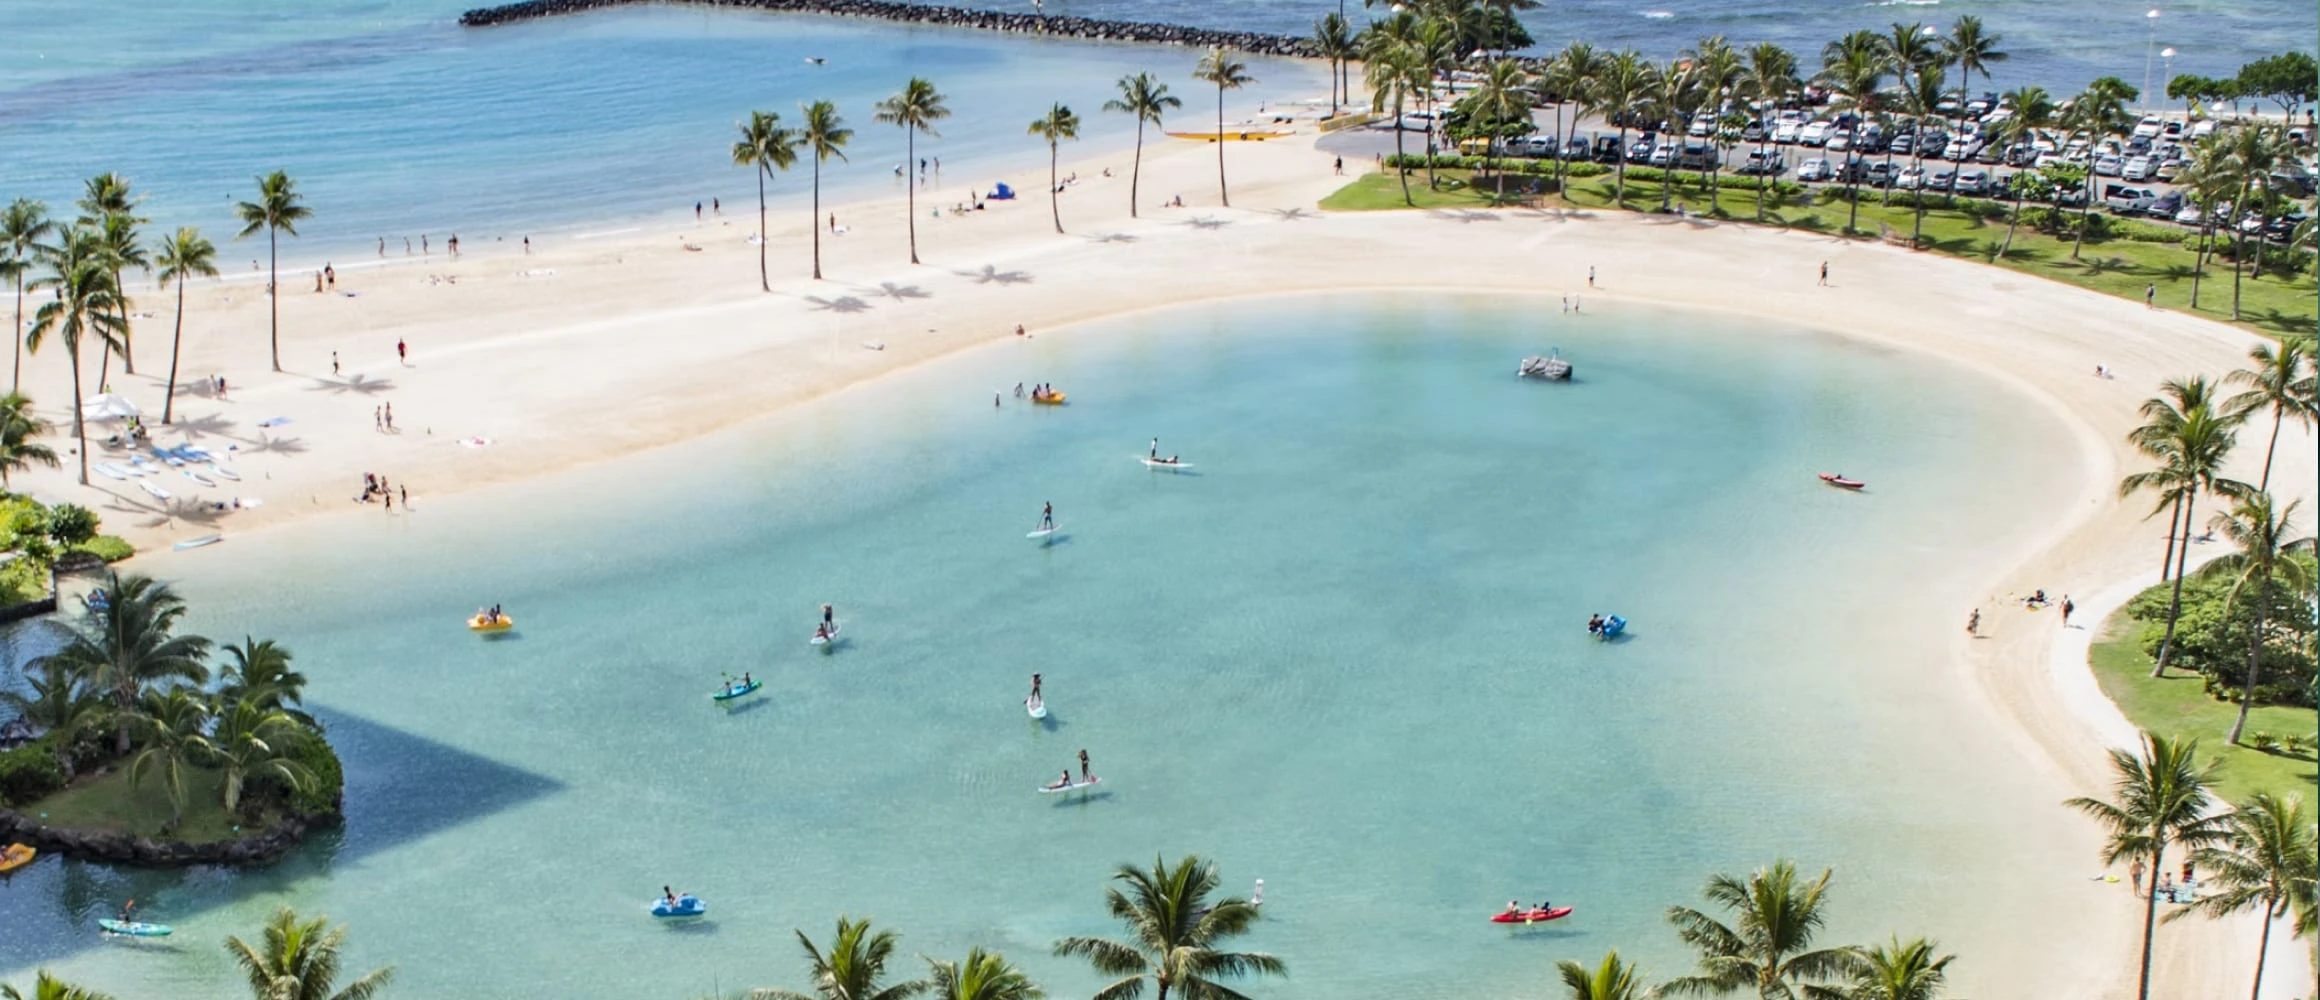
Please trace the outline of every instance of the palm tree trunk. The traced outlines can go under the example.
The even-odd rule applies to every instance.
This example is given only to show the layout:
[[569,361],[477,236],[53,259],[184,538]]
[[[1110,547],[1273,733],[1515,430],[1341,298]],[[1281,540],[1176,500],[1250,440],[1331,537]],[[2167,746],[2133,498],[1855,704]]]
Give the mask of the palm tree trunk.
[[21,368],[24,351],[24,333],[22,317],[23,290],[24,286],[22,273],[17,276],[15,295],[15,305],[14,368],[12,379],[11,391],[21,391]]
[[1224,99],[1225,89],[1220,82],[1218,91],[1217,144],[1220,190],[1220,199],[1224,207],[1229,207],[1229,191],[1226,184],[1224,137]]
[[1766,142],[1760,137],[1758,148],[1759,179],[1756,203],[1756,221],[1760,223],[1764,220],[1766,193],[1769,175],[1762,171],[1769,167],[1764,154],[1767,148]]
[[811,214],[809,218],[809,228],[812,234],[812,276],[814,280],[822,280],[820,256],[820,236],[822,229],[821,213],[819,207],[819,166],[821,161],[818,154],[814,158],[812,185]]
[[1051,217],[1058,234],[1063,234],[1064,230],[1060,223],[1059,194],[1057,179],[1057,143],[1052,139],[1050,143],[1051,153],[1051,177],[1050,181],[1051,203]]
[[168,381],[165,387],[165,404],[163,422],[166,426],[172,422],[174,394],[178,373],[179,352],[182,338],[182,330],[184,295],[184,280],[181,276],[178,282],[179,295],[173,336],[171,361]]
[[2152,850],[2150,877],[2145,886],[2146,902],[2146,918],[2143,939],[2138,995],[2139,1000],[2150,1000],[2150,971],[2156,911],[2156,894],[2164,853],[2164,840],[2155,838],[2155,845]]
[[2084,190],[2085,195],[2081,217],[2077,230],[2071,255],[2072,260],[2080,260],[2080,252],[2084,242],[2092,209],[2094,186],[2094,175],[2090,168],[2088,172]]
[[906,160],[904,166],[904,173],[906,184],[906,211],[910,262],[915,265],[920,263],[915,247],[915,191],[916,181],[910,169],[915,160],[915,125],[906,129]]
[[760,204],[760,225],[758,237],[760,252],[761,291],[770,292],[770,285],[767,267],[767,246],[766,205],[764,187],[767,166],[761,162],[756,176],[758,197]]
[[2227,740],[2232,745],[2239,745],[2252,704],[2252,698],[2259,679],[2263,631],[2269,600],[2271,566],[2261,567],[2265,576],[2259,581],[2258,602],[2250,634],[2248,668],[2237,717]]
[[2190,308],[2196,312],[2198,305],[2198,300],[2205,263],[2212,247],[2212,205],[2209,210],[2202,213],[2201,237],[2201,245],[2195,253]]
[[2268,481],[2276,451],[2277,440],[2280,434],[2283,414],[2280,404],[2274,404],[2275,426],[2270,436],[2264,465],[2259,483],[2258,493],[2268,492]]
[[2181,518],[2180,513],[2182,505],[2181,496],[2176,496],[2171,507],[2166,549],[2163,555],[2161,583],[2170,579]]
[[1396,171],[1405,200],[1406,207],[1414,207],[1414,201],[1410,193],[1408,179],[1409,174],[1405,159],[1404,140],[1405,130],[1402,123],[1402,101],[1397,98],[1395,105]]
[[2236,233],[2233,240],[2235,257],[2234,263],[2232,319],[2237,322],[2241,317],[2241,281],[2242,267],[2245,256],[2245,241],[2244,232]]
[[124,359],[124,375],[134,375],[133,340],[129,316],[127,312],[128,298],[120,282],[121,272],[116,268],[113,273],[115,290],[120,299],[115,313],[122,324],[120,353]]
[[2277,900],[2266,898],[2263,910],[2263,919],[2258,922],[2259,943],[2258,958],[2255,969],[2253,983],[2251,987],[2250,1000],[2260,1000],[2264,969],[2268,958],[2268,949],[2269,935],[2275,915]]
[[2011,241],[2017,229],[2026,191],[2018,186],[2016,200],[2010,216],[2008,230],[1997,255],[1998,259],[2003,259],[2010,248]]
[[[277,239],[275,227],[269,225],[269,277],[270,343],[273,371],[278,372],[282,370],[279,359],[278,315],[279,292]],[[84,469],[83,481],[85,485],[86,478]]]
[[80,359],[78,351],[78,337],[68,333],[67,347],[71,362],[73,389],[73,421],[80,459],[80,483],[84,486],[88,485],[88,451],[83,414],[83,404],[80,377]]
[[1627,127],[1623,123],[1618,130],[1619,148],[1617,152],[1615,183],[1615,208],[1624,207],[1624,176],[1625,166],[1628,158],[1625,138]]
[[2177,551],[2177,559],[2170,606],[2165,633],[2155,667],[2153,677],[2161,677],[2172,651],[2176,629],[2181,609],[2181,598],[2190,541],[2189,535],[2194,519],[2196,491],[2185,496],[2184,541]]
[[1138,218],[1138,191],[1140,184],[1140,168],[1141,148],[1145,121],[1141,114],[1138,120],[1134,158],[1132,162],[1131,185],[1131,218]]

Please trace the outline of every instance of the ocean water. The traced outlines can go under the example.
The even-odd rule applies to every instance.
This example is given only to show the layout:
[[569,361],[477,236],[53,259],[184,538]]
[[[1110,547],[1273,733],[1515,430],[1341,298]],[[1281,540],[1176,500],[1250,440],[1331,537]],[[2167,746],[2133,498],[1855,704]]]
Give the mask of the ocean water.
[[[87,176],[112,168],[136,181],[156,232],[191,223],[220,239],[239,228],[230,211],[257,174],[281,167],[299,179],[315,215],[285,250],[292,260],[368,260],[382,237],[397,256],[406,237],[462,232],[469,250],[528,234],[557,238],[601,232],[644,217],[667,217],[713,197],[735,206],[755,197],[750,174],[728,162],[733,125],[754,107],[795,115],[799,100],[833,99],[858,130],[850,162],[829,165],[825,187],[840,198],[895,192],[901,133],[869,122],[871,105],[915,73],[937,81],[957,113],[922,151],[947,167],[938,194],[955,201],[1037,158],[1023,125],[1060,100],[1087,120],[1081,150],[1126,144],[1131,123],[1098,111],[1121,73],[1150,69],[1187,97],[1205,92],[1188,74],[1197,53],[1180,49],[1074,43],[847,20],[652,6],[470,32],[454,22],[471,0],[186,0],[128,10],[77,0],[10,0],[0,58],[0,198],[28,196],[67,206]],[[1998,66],[1997,88],[2036,82],[2064,94],[2105,73],[2140,84],[2154,36],[2143,5],[2103,0],[1717,0],[1562,0],[1523,16],[1545,49],[1576,38],[1666,58],[1709,34],[1786,44],[1812,66],[1822,43],[1848,30],[1906,20],[1945,26],[1961,13],[1982,16],[2014,58]],[[2176,71],[2227,75],[2249,58],[2312,45],[2320,20],[2313,6],[2271,0],[2200,0],[2163,6],[2156,44],[2177,48]],[[1331,4],[1280,0],[1056,0],[1049,12],[1301,33]],[[1303,66],[1256,59],[1246,104],[1326,94],[1323,75]],[[807,183],[802,166],[774,184],[776,196],[794,203]]]
[[[1110,932],[1100,893],[1113,865],[1196,852],[1219,859],[1232,892],[1266,880],[1266,919],[1245,944],[1284,956],[1291,978],[1251,988],[1266,998],[1537,996],[1555,961],[1618,949],[1666,977],[1687,964],[1660,914],[1708,876],[1788,857],[1838,868],[1833,942],[1930,933],[1956,952],[1963,996],[2065,996],[2093,859],[2083,831],[1949,664],[1966,572],[2040,527],[1993,512],[2054,509],[2073,495],[2066,435],[2042,409],[1977,376],[1908,354],[1710,315],[1628,310],[1557,326],[1551,298],[1385,295],[1236,302],[1136,315],[911,369],[735,431],[522,484],[427,502],[413,515],[332,517],[147,563],[180,584],[208,635],[274,635],[293,649],[348,764],[348,827],[259,872],[128,873],[47,858],[0,887],[0,982],[42,965],[117,995],[227,998],[240,990],[219,942],[286,902],[352,925],[350,968],[397,964],[400,996],[683,998],[747,986],[804,986],[791,929],[822,936],[841,912],[903,931],[902,969],[979,944],[1004,950],[1059,997],[1099,985],[1084,965],[1047,956],[1056,937]],[[128,895],[179,933],[158,945],[99,941],[90,922]],[[706,897],[712,917],[688,928],[656,924],[643,909],[665,883]],[[1578,907],[1548,927],[1508,930],[1485,919],[1512,897]],[[1518,382],[1515,360],[1555,345],[1578,365],[1571,385]],[[1084,747],[1104,781],[1092,795],[1037,794]],[[722,673],[762,678],[763,695],[729,711],[708,701]],[[469,635],[460,619],[502,601],[519,625],[502,640]],[[1058,384],[1072,403],[1047,409],[991,396],[1018,381]],[[827,653],[805,643],[821,601],[835,603],[844,639]],[[1600,644],[1582,629],[1591,611],[1626,615],[1628,639]],[[1050,719],[1029,721],[1021,703],[1033,671],[1045,674]],[[1191,466],[1164,474],[1136,463],[1152,437]],[[1050,501],[1063,529],[1045,544],[1023,537]],[[1869,479],[1861,495],[1818,484],[1824,468]]]

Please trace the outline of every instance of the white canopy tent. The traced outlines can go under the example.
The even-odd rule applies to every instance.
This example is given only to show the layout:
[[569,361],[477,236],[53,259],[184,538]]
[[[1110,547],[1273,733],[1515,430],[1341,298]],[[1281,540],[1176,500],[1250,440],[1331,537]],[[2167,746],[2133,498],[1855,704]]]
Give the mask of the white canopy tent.
[[90,398],[82,408],[82,416],[85,421],[101,422],[112,420],[120,420],[141,416],[141,409],[124,397],[117,394],[107,393]]

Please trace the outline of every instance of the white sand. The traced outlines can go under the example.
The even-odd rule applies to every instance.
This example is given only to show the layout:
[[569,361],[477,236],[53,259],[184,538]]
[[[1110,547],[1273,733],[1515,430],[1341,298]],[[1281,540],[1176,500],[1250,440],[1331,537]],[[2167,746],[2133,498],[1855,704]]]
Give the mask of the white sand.
[[[1956,627],[1924,638],[1957,643],[1956,674],[2017,723],[2025,764],[2051,773],[2060,797],[2106,790],[2105,747],[2131,736],[2085,674],[2082,632],[2057,636],[2055,614],[2027,614],[1996,596],[2039,589],[2077,595],[2088,623],[2155,568],[2163,528],[2114,496],[2118,477],[2142,464],[2122,442],[2138,404],[2165,377],[2223,374],[2257,339],[2221,325],[1970,263],[1808,234],[1658,217],[1535,212],[1318,214],[1314,203],[1343,182],[1305,140],[1232,144],[1233,209],[1218,208],[1213,146],[1162,138],[1147,149],[1141,220],[1129,219],[1126,153],[1069,167],[1084,180],[1064,194],[1065,237],[1052,232],[1040,162],[1013,175],[1024,199],[960,217],[926,215],[967,198],[955,184],[926,191],[918,220],[921,267],[906,263],[901,200],[835,207],[844,236],[823,235],[825,282],[807,281],[805,210],[778,211],[771,246],[772,294],[759,291],[751,205],[707,222],[556,242],[535,236],[532,255],[469,233],[465,258],[340,262],[337,296],[312,293],[312,272],[286,273],[281,307],[286,374],[268,372],[263,289],[246,274],[190,290],[182,378],[226,375],[230,400],[181,393],[178,430],[156,429],[164,445],[190,437],[217,452],[236,444],[242,482],[205,490],[173,472],[160,480],[180,501],[164,508],[132,484],[45,470],[17,480],[37,496],[97,507],[111,529],[147,547],[223,529],[236,545],[265,544],[261,528],[293,518],[381,511],[351,503],[367,470],[410,489],[423,517],[427,498],[610,458],[739,423],[872,377],[1028,329],[1047,337],[1078,321],[1197,300],[1287,292],[1390,288],[1572,292],[1591,313],[1626,301],[1720,310],[1856,336],[1965,363],[2053,408],[2079,442],[2085,489],[2070,510],[2019,511],[2054,528],[2024,550],[1959,553],[1981,586],[1956,595],[1958,626],[1978,603],[1988,639],[1969,642]],[[2254,952],[2247,924],[2196,920],[2161,928],[2160,996],[2212,996],[2240,989]],[[2131,996],[2141,908],[2125,889],[2088,896],[2112,946],[2100,953],[2053,956],[2078,966],[2092,996]],[[159,416],[173,297],[138,288],[140,376],[114,375],[113,386]],[[2274,481],[2310,495],[2316,476],[2311,435],[2285,434]],[[26,366],[27,389],[63,417],[65,355],[54,346]],[[2298,949],[2274,949],[2273,983],[2311,982]],[[266,506],[211,519],[183,501],[262,497]],[[363,426],[364,410],[394,404],[397,434]],[[2253,480],[2260,436],[2238,455]],[[1832,267],[1832,288],[1815,286],[1822,260]],[[411,363],[397,363],[396,339],[411,343]],[[293,421],[265,432],[255,425],[274,416]],[[1181,193],[1189,208],[1158,207]]]

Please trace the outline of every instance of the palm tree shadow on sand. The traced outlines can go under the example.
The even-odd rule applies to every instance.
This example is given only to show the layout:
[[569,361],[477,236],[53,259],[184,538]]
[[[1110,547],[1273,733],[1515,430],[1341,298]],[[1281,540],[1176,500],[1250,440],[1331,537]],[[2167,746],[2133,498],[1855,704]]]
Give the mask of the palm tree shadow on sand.
[[1005,285],[1026,284],[1033,281],[1033,277],[1025,271],[999,271],[995,265],[985,265],[978,271],[961,271],[953,273],[973,280],[978,284],[995,284]]
[[304,453],[309,449],[300,437],[272,437],[261,434],[248,450],[253,453],[270,453],[288,455]]
[[317,391],[343,394],[348,393],[371,395],[391,390],[394,386],[392,379],[374,378],[357,374],[335,380],[318,378],[313,385],[309,386],[309,391]]
[[1086,238],[1091,242],[1102,244],[1123,244],[1136,242],[1138,237],[1133,234],[1125,233],[1108,233],[1093,235]]
[[892,282],[883,282],[874,289],[863,290],[862,294],[899,301],[931,298],[931,294],[916,285],[903,285]]
[[239,440],[245,440],[227,431],[238,423],[222,414],[211,413],[196,417],[181,417],[166,425],[167,430],[181,433],[190,438],[197,438],[207,434]]
[[1282,221],[1299,221],[1320,218],[1317,214],[1300,207],[1270,210]]
[[1595,213],[1583,209],[1573,208],[1531,208],[1515,212],[1519,217],[1541,221],[1559,223],[1577,220],[1589,220],[1596,217]]
[[1497,222],[1502,220],[1500,213],[1480,210],[1444,210],[1439,209],[1427,211],[1427,216],[1434,219],[1464,223],[1487,222]]
[[868,311],[873,307],[862,299],[852,296],[843,296],[833,299],[826,299],[815,296],[807,296],[803,299],[817,311],[827,311],[842,314],[856,314]]
[[1228,220],[1223,220],[1208,216],[1198,216],[1186,220],[1179,224],[1196,229],[1212,231],[1224,228],[1232,223]]

